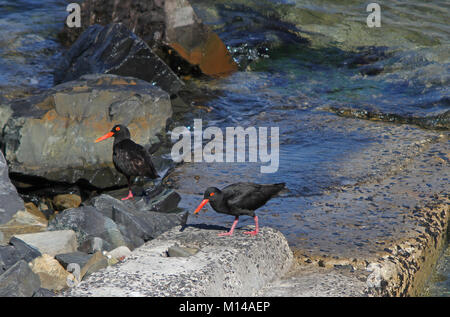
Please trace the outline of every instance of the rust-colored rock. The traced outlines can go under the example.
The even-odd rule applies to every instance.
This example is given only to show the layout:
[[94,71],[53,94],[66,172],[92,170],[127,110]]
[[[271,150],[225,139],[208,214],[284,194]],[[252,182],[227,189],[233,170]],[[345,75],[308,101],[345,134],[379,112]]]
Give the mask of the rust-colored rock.
[[53,203],[56,209],[61,211],[70,208],[76,208],[80,206],[81,202],[81,197],[77,195],[73,194],[59,194],[61,195],[56,195],[53,199]]
[[[74,183],[81,179],[87,180],[94,186],[104,188],[115,184],[126,183],[124,177],[117,172],[112,164],[112,141],[99,144],[94,143],[95,139],[109,131],[114,124],[121,123],[128,126],[133,140],[148,147],[157,139],[156,135],[165,129],[167,119],[173,114],[169,95],[159,88],[145,81],[134,78],[102,74],[100,75],[85,75],[77,80],[58,85],[38,95],[26,99],[0,105],[0,111],[7,108],[9,115],[5,119],[6,123],[0,141],[4,146],[4,152],[11,172],[42,177],[55,181]],[[42,105],[43,100],[52,100],[46,103],[54,106],[49,110],[34,106],[38,104]]]
[[122,23],[134,33],[144,40],[176,73],[185,75],[195,73],[197,68],[204,74],[212,76],[223,76],[237,70],[237,66],[226,47],[217,34],[201,21],[187,0],[85,0],[81,5],[81,28],[68,28],[66,25],[64,31],[60,34],[60,38],[65,45],[71,45],[85,29],[91,25],[96,24],[106,25],[112,23]]

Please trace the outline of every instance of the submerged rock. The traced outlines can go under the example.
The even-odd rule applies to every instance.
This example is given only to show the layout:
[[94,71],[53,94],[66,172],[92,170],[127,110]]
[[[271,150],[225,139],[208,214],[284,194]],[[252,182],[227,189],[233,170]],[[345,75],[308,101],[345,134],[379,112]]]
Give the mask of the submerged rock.
[[448,130],[450,129],[450,110],[439,114],[420,117],[416,116],[406,115],[391,113],[386,113],[375,111],[371,111],[362,109],[344,108],[330,107],[329,110],[340,116],[345,117],[377,121],[381,121],[402,124],[413,124],[425,129]]
[[[9,179],[8,172],[8,167],[4,156],[1,150],[0,152],[0,224],[3,224],[10,220],[15,213],[20,210],[24,210],[24,203],[22,199],[18,194],[16,189]],[[0,115],[2,112],[0,109]]]
[[23,260],[21,260],[0,276],[0,297],[31,297],[34,293],[40,289],[41,285],[40,281],[39,276],[34,273],[30,268],[27,262]]
[[145,42],[133,33],[123,24],[110,24],[106,26],[94,25],[89,27],[83,33],[65,54],[60,64],[55,71],[55,84],[76,79],[85,74],[98,73],[116,74],[116,75],[136,77],[156,85],[171,94],[177,93],[184,84],[177,76],[151,49]]
[[257,60],[270,57],[275,50],[288,49],[294,45],[305,44],[310,42],[304,38],[299,36],[300,30],[293,24],[282,21],[282,16],[277,12],[268,8],[262,9],[263,3],[259,8],[257,3],[242,2],[240,3],[234,2],[220,3],[208,1],[192,1],[196,12],[205,23],[214,26],[214,30],[226,44],[234,60],[239,64],[239,68],[243,70],[253,62]]
[[225,45],[217,35],[206,25],[200,20],[187,0],[124,0],[120,1],[106,0],[85,0],[81,5],[81,28],[69,28],[65,26],[64,31],[59,35],[64,44],[72,44],[87,27],[94,24],[106,25],[115,22],[120,22],[140,37],[178,73],[195,73],[200,70],[203,74],[216,76],[230,73],[236,70],[237,66],[231,57]]
[[[112,163],[112,142],[93,143],[95,139],[109,131],[114,124],[121,123],[129,127],[133,141],[148,147],[153,143],[156,137],[166,126],[166,121],[173,115],[169,95],[159,88],[139,79],[103,74],[105,75],[86,75],[75,81],[69,82],[53,87],[41,95],[0,105],[0,111],[7,110],[8,115],[2,119],[5,123],[0,138],[0,143],[5,149],[5,156],[10,166],[10,172],[31,177],[43,177],[48,180],[69,183],[80,181],[87,182],[97,187],[103,188],[126,183],[125,177],[117,172]],[[20,202],[13,199],[5,203],[6,207],[12,210],[20,206]],[[13,196],[12,188],[5,192]]]

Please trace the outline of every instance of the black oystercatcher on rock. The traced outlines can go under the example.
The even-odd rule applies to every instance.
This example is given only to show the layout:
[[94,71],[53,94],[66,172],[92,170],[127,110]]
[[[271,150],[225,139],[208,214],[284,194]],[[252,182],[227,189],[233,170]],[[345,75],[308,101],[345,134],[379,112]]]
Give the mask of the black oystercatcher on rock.
[[219,234],[219,236],[231,236],[238,222],[240,215],[247,215],[253,217],[255,222],[255,230],[253,231],[243,232],[251,235],[255,235],[259,232],[258,219],[255,213],[255,210],[262,206],[285,187],[285,183],[271,184],[240,183],[236,183],[227,186],[221,190],[214,187],[210,187],[206,189],[203,200],[194,212],[194,214],[198,213],[208,201],[216,212],[223,213],[235,216],[235,219],[229,232]]
[[113,162],[115,167],[118,171],[126,176],[128,182],[129,192],[128,196],[121,200],[126,200],[133,197],[131,189],[131,176],[146,176],[152,179],[158,178],[159,176],[153,164],[149,153],[141,145],[137,144],[130,139],[130,133],[127,127],[120,125],[115,125],[110,132],[95,140],[96,143],[111,137],[114,137],[113,152]]

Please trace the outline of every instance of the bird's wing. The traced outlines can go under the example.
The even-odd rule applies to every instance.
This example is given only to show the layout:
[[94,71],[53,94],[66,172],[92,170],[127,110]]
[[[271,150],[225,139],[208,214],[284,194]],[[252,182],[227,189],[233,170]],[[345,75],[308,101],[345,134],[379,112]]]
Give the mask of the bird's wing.
[[262,185],[251,183],[237,183],[225,187],[222,191],[224,194],[229,207],[232,209],[236,209],[255,210],[263,205],[269,200],[271,196],[266,193],[263,189]]
[[153,177],[157,177],[158,175],[154,167],[149,154],[141,145],[137,144],[130,140],[124,140],[117,145],[116,149],[116,153],[119,158],[117,162],[121,170],[126,171],[132,175],[139,175]]

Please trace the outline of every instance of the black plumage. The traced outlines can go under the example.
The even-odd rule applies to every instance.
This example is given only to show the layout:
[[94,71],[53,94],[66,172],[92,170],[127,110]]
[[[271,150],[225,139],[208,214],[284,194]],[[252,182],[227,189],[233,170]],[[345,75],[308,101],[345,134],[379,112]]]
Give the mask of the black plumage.
[[238,221],[239,216],[244,215],[253,217],[255,221],[255,231],[245,232],[254,235],[258,233],[258,218],[255,213],[255,210],[266,204],[266,202],[276,195],[285,187],[285,183],[271,184],[241,183],[230,184],[221,190],[215,187],[210,187],[205,190],[203,202],[199,205],[194,213],[197,213],[205,204],[209,202],[214,210],[217,212],[235,216],[235,220],[229,232],[221,235],[231,235]]
[[146,176],[152,179],[158,178],[159,176],[154,166],[149,153],[141,145],[137,144],[130,139],[130,133],[127,127],[120,125],[115,125],[109,133],[95,141],[98,142],[110,137],[114,137],[113,152],[113,163],[116,169],[121,173],[126,176],[129,188],[129,195],[121,200],[124,200],[133,197],[131,189],[131,177],[138,176]]

